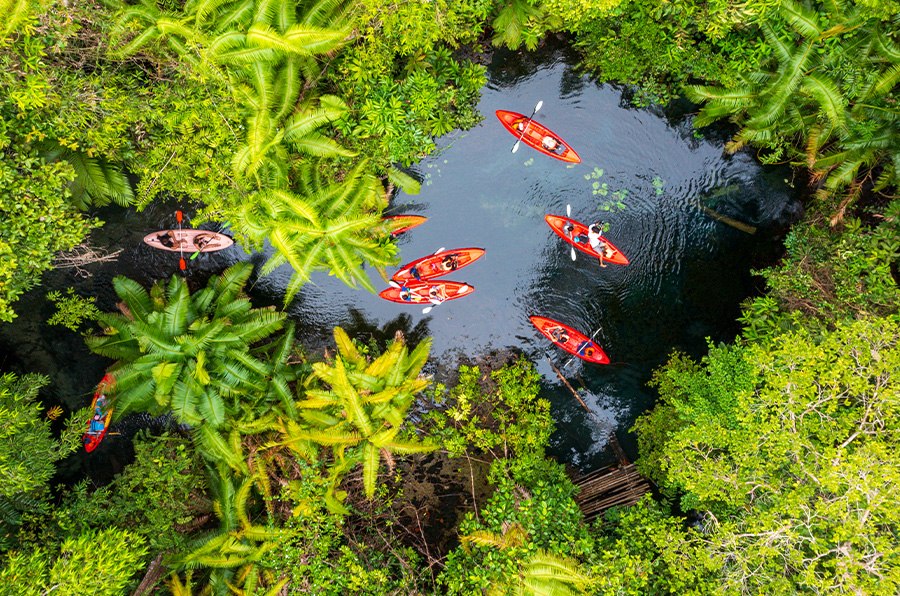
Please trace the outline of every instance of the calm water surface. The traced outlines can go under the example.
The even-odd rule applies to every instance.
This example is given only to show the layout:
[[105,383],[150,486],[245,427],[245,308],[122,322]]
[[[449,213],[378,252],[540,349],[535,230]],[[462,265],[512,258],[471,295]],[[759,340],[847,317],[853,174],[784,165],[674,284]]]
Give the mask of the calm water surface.
[[[486,249],[484,258],[448,277],[474,285],[475,293],[422,314],[422,308],[387,302],[362,290],[352,290],[325,274],[316,275],[286,310],[298,323],[299,340],[316,349],[329,345],[333,325],[349,327],[363,335],[397,325],[434,338],[432,357],[441,365],[454,367],[461,359],[495,351],[520,351],[536,363],[544,378],[543,395],[551,400],[558,428],[553,450],[559,459],[585,470],[610,462],[607,437],[614,429],[632,459],[637,456],[628,428],[653,403],[654,391],[646,386],[652,372],[674,348],[701,356],[708,340],[727,341],[735,336],[739,302],[754,291],[750,269],[771,260],[776,241],[798,209],[782,172],[761,167],[748,155],[723,156],[723,140],[696,139],[687,119],[630,107],[619,88],[595,83],[575,72],[560,53],[539,58],[497,53],[478,107],[485,120],[472,130],[453,133],[439,140],[439,152],[412,168],[423,185],[419,196],[396,195],[390,213],[422,213],[429,221],[399,238],[402,263],[445,248],[476,246]],[[17,323],[0,328],[7,353],[5,367],[21,366],[51,374],[53,396],[73,408],[86,403],[107,362],[89,354],[77,334],[40,324],[53,310],[37,293]],[[111,275],[124,274],[143,280],[167,276],[177,270],[177,259],[142,245],[140,239],[148,230],[171,225],[171,206],[155,206],[144,213],[111,213],[98,241],[126,248],[118,264],[94,268],[95,276],[84,282],[54,271],[46,282],[55,287],[73,286],[100,295],[103,308],[112,307]],[[547,359],[562,367],[570,357],[552,346],[528,323],[529,314],[549,316],[595,337],[613,361],[608,367],[572,362],[563,370],[596,416],[591,418],[557,379]],[[609,222],[608,237],[631,259],[631,265],[602,268],[581,252],[573,263],[568,248],[543,221],[546,213],[564,214],[568,203],[576,220]],[[498,108],[530,113],[538,99],[544,102],[535,119],[556,132],[578,151],[583,161],[573,167],[524,146],[511,154],[515,140],[493,115]],[[191,263],[198,278],[243,258],[263,262],[265,255],[248,255],[236,247]],[[259,301],[280,304],[291,270],[283,269],[256,281],[253,291]],[[703,207],[758,229],[752,235],[711,218]],[[109,439],[100,449],[115,450],[117,441]],[[383,285],[376,272],[370,272],[375,285]]]

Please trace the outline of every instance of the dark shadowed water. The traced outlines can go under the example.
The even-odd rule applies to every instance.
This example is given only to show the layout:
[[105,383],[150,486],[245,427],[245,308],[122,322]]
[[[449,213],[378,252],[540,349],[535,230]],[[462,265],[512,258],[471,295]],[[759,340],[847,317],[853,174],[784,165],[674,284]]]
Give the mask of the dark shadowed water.
[[[287,309],[298,322],[298,338],[316,349],[331,343],[331,328],[339,324],[364,334],[394,324],[434,337],[433,358],[452,367],[460,358],[495,351],[520,351],[532,359],[544,377],[544,394],[552,403],[558,429],[553,450],[560,459],[584,470],[612,461],[606,449],[609,433],[614,429],[632,459],[637,453],[627,432],[637,416],[653,404],[654,391],[646,386],[652,372],[675,348],[698,356],[705,352],[707,338],[721,342],[734,338],[740,301],[755,291],[750,269],[772,262],[779,237],[797,213],[797,202],[781,171],[762,167],[747,154],[723,155],[723,139],[707,140],[695,136],[687,117],[630,107],[619,88],[595,83],[575,72],[561,53],[526,57],[497,53],[478,107],[485,120],[472,130],[453,133],[439,140],[440,151],[413,168],[423,187],[419,196],[396,195],[390,213],[418,213],[430,219],[399,239],[402,263],[445,248],[476,246],[486,249],[484,258],[448,278],[473,284],[475,293],[422,314],[422,308],[387,302],[362,290],[351,290],[324,273],[315,276]],[[55,398],[72,407],[85,404],[106,363],[89,354],[77,334],[41,325],[53,310],[36,294],[17,323],[0,328],[8,356],[3,368],[19,366],[51,374]],[[139,243],[146,231],[171,225],[172,205],[155,207],[143,213],[109,213],[110,224],[95,238],[126,249],[117,266],[98,266],[92,279],[78,283],[82,291],[100,295],[103,308],[113,306],[109,278],[120,273],[145,280],[168,276],[177,269],[177,259]],[[555,375],[546,357],[562,368],[569,356],[552,347],[527,321],[532,313],[557,319],[592,335],[613,360],[610,366],[571,363],[563,370],[597,417],[590,418]],[[581,252],[573,263],[568,248],[543,221],[546,213],[564,214],[568,203],[576,220],[609,222],[608,238],[630,258],[631,265],[602,268]],[[496,108],[530,113],[538,99],[544,102],[535,119],[564,138],[584,160],[573,167],[522,145],[515,155],[510,151],[515,141],[494,116]],[[248,256],[236,247],[190,264],[198,279],[239,259],[265,260],[263,255]],[[291,271],[283,269],[257,280],[253,292],[261,302],[279,303]],[[758,229],[753,235],[710,217],[710,211]],[[71,275],[55,272],[46,281],[56,288],[74,284]],[[100,449],[117,449],[115,437]]]

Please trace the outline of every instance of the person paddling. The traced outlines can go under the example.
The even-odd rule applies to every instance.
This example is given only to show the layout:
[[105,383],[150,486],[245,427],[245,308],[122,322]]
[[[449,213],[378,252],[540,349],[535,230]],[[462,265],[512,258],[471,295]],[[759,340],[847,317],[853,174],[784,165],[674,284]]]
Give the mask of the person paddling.
[[597,222],[589,225],[587,239],[590,246],[598,255],[600,266],[605,268],[607,266],[603,261],[604,258],[609,259],[613,256],[614,252],[602,238],[603,226],[603,222]]

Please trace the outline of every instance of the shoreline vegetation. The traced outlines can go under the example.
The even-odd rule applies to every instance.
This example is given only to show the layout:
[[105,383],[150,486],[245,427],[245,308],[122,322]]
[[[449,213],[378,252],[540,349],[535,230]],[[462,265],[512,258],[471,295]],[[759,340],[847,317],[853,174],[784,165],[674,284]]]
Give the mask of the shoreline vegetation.
[[114,279],[119,309],[101,313],[91,296],[55,293],[56,323],[81,331],[90,350],[109,359],[116,418],[132,413],[171,416],[170,429],[134,437],[135,460],[106,485],[50,486],[58,463],[80,448],[88,411],[43,413],[37,392],[50,381],[35,371],[0,372],[0,594],[594,594],[899,593],[900,589],[900,431],[900,204],[898,200],[900,43],[897,0],[750,1],[714,3],[637,0],[438,0],[387,5],[377,0],[109,0],[102,2],[0,0],[0,321],[11,321],[59,253],[91,255],[90,232],[104,224],[91,214],[109,204],[140,209],[171,196],[197,208],[198,220],[228,221],[242,246],[276,248],[261,274],[287,263],[293,268],[286,304],[317,269],[329,271],[350,286],[375,291],[363,268],[383,271],[398,259],[383,212],[395,187],[415,194],[419,183],[402,170],[435,149],[435,137],[478,124],[476,105],[486,69],[471,59],[497,47],[538,52],[548,36],[565,36],[595,80],[628,84],[639,106],[686,97],[697,103],[696,128],[727,120],[736,128],[727,151],[754,151],[763,164],[789,164],[809,188],[804,217],[786,235],[781,261],[758,273],[767,289],[743,304],[740,335],[730,344],[712,345],[699,361],[677,352],[653,376],[657,405],[637,421],[638,468],[658,489],[632,507],[614,508],[587,524],[574,499],[577,490],[563,467],[546,455],[554,425],[534,364],[522,358],[493,358],[490,366],[461,366],[456,377],[438,384],[426,373],[431,340],[404,336],[362,342],[337,326],[328,356],[314,359],[295,339],[293,323],[277,307],[255,308],[243,290],[254,266],[236,264],[194,289],[178,276],[146,288],[124,276]]

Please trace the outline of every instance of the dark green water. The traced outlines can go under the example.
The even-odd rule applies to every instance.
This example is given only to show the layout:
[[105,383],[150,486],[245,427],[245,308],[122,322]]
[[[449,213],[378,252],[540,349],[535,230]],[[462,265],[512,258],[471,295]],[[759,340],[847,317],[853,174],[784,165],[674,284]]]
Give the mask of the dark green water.
[[[396,195],[391,213],[420,213],[430,220],[399,239],[402,263],[443,248],[478,246],[487,250],[484,258],[449,277],[475,285],[474,294],[422,314],[421,308],[386,302],[362,290],[351,290],[323,272],[302,290],[288,311],[299,324],[299,339],[316,350],[331,344],[331,327],[340,324],[366,336],[397,325],[434,338],[433,358],[438,369],[491,352],[519,351],[533,360],[545,379],[544,394],[552,403],[559,430],[552,450],[559,459],[586,470],[612,461],[607,449],[608,435],[614,429],[632,459],[637,455],[628,431],[636,417],[652,405],[654,392],[645,386],[652,372],[675,349],[702,356],[707,340],[726,341],[734,338],[740,301],[758,290],[749,270],[770,263],[777,255],[778,239],[799,211],[795,196],[784,182],[785,172],[758,165],[749,154],[723,155],[723,140],[696,138],[687,117],[629,107],[620,88],[596,83],[576,73],[560,52],[539,57],[497,53],[479,107],[485,120],[472,130],[453,133],[439,140],[440,151],[413,169],[423,183],[419,196]],[[19,304],[20,320],[0,328],[0,364],[3,368],[44,372],[53,378],[47,398],[73,408],[86,404],[107,362],[89,354],[77,334],[42,324],[53,311],[38,292]],[[102,308],[112,308],[111,276],[122,273],[146,282],[175,273],[178,259],[140,243],[146,232],[171,225],[173,205],[158,205],[142,213],[105,213],[109,225],[96,236],[96,242],[126,249],[117,264],[93,267],[93,277],[83,281],[63,272],[49,273],[43,290],[74,285],[82,292],[99,295]],[[595,337],[613,361],[606,367],[573,362],[564,370],[597,418],[590,417],[556,378],[545,356],[561,366],[570,358],[549,345],[527,321],[531,313],[555,318]],[[602,219],[611,225],[607,235],[632,261],[628,267],[610,265],[604,269],[583,254],[573,263],[566,246],[542,220],[546,213],[563,214],[570,203],[573,217],[586,222]],[[583,158],[573,167],[523,146],[514,154],[510,151],[515,141],[494,116],[496,108],[530,113],[538,99],[544,102],[535,119],[562,136]],[[264,255],[248,255],[236,247],[191,263],[196,283],[238,259],[264,260]],[[284,269],[256,281],[253,292],[260,302],[279,303],[291,271]],[[702,210],[703,206],[758,229],[751,235],[713,219]],[[127,441],[111,436],[98,451],[113,457],[127,448]],[[83,458],[78,465],[96,466]]]

